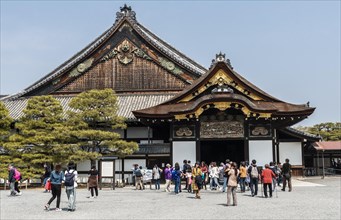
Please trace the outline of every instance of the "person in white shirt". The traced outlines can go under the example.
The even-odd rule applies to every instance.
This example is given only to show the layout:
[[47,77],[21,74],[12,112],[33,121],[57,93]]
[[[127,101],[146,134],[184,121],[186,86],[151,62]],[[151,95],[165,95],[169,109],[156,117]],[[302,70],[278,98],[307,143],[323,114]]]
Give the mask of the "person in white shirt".
[[77,182],[78,174],[76,170],[75,169],[75,165],[73,162],[69,162],[67,170],[65,172],[64,179],[64,183],[68,200],[68,211],[75,211],[76,207],[76,189],[78,185]]
[[[210,183],[210,189],[212,190],[216,190],[218,186],[218,189],[220,189],[220,186],[218,182],[219,174],[219,170],[216,164],[216,162],[214,162],[213,161],[211,170],[210,175],[211,178]],[[213,187],[213,182],[216,185],[214,186]]]

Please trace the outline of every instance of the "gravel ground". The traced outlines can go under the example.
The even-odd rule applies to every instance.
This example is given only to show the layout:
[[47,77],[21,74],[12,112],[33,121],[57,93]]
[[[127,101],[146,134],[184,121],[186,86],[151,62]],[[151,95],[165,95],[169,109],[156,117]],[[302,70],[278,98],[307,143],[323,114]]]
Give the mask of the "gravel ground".
[[[202,190],[202,200],[194,199],[194,195],[186,192],[176,195],[162,191],[151,190],[147,189],[143,191],[136,191],[131,187],[127,187],[114,190],[104,189],[99,192],[99,197],[94,199],[87,198],[89,192],[85,189],[77,189],[77,210],[73,212],[64,211],[67,206],[65,189],[62,193],[61,202],[62,212],[48,211],[44,211],[43,207],[52,195],[48,193],[42,193],[42,190],[34,189],[22,190],[23,196],[9,197],[9,191],[1,190],[0,219],[45,219],[157,219],[341,219],[340,197],[341,177],[328,177],[324,179],[318,178],[311,178],[296,180],[293,181],[293,192],[282,192],[278,187],[277,198],[274,192],[273,198],[251,197],[250,192],[242,193],[237,193],[238,201],[238,206],[226,206],[226,193]],[[55,200],[51,205],[53,209],[55,206]]]

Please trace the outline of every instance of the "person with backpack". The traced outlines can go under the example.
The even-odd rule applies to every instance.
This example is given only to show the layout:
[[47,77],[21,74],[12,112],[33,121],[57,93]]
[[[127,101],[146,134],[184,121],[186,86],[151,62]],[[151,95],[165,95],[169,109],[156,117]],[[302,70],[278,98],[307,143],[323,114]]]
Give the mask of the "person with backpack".
[[263,185],[265,198],[269,197],[268,196],[267,192],[267,188],[269,188],[269,193],[271,198],[272,196],[272,186],[273,178],[275,178],[276,177],[274,173],[270,168],[269,164],[265,164],[265,168],[262,172],[261,177],[262,177],[262,181]]
[[15,169],[14,167],[15,175],[14,173],[15,183],[14,188],[17,193],[18,196],[21,196],[22,194],[22,193],[19,189],[19,182],[20,182],[22,178],[21,174],[16,167]]
[[44,207],[46,211],[50,210],[50,205],[54,200],[57,196],[56,208],[55,211],[61,211],[60,206],[61,189],[61,185],[64,178],[64,175],[62,171],[61,170],[61,166],[62,165],[58,164],[55,166],[55,170],[52,171],[50,175],[51,186],[52,196],[48,202]]
[[68,200],[68,211],[72,211],[71,212],[75,211],[76,207],[76,187],[78,186],[77,182],[78,174],[76,170],[75,169],[75,165],[73,162],[69,162],[67,169],[65,172],[64,179],[64,183]]
[[138,166],[135,170],[135,178],[136,186],[136,190],[143,190],[144,187],[143,182],[143,178],[142,167],[139,168]]
[[15,174],[15,169],[13,165],[11,164],[9,164],[8,167],[8,178],[10,189],[10,196],[15,196],[17,195],[17,191],[15,189],[15,181],[16,183]]
[[273,177],[272,182],[272,191],[274,191],[276,187],[277,183],[277,176],[278,176],[277,172],[277,168],[278,167],[274,166],[274,162],[270,162],[269,165],[269,169],[272,170],[275,175],[275,177]]
[[[91,169],[88,174],[89,174],[88,183],[88,187],[90,191],[91,195],[90,199],[91,198],[95,198],[98,197],[98,172],[96,168],[96,166],[92,166]],[[94,192],[95,190],[95,194],[94,196]]]
[[238,184],[237,182],[237,178],[239,173],[237,168],[237,164],[234,162],[233,162],[228,172],[228,177],[229,175],[227,186],[228,184],[227,193],[227,206],[231,206],[231,195],[232,195],[233,203],[232,205],[235,206],[237,206],[237,197],[236,193]]
[[198,162],[196,162],[194,167],[192,171],[192,189],[194,193],[195,191],[195,198],[200,199],[200,191],[202,187],[202,181],[203,183],[202,176],[202,172],[200,168],[200,163]]
[[228,173],[230,166],[230,159],[226,159],[225,161],[224,170],[223,179],[224,177],[223,184],[222,192],[225,192],[226,190],[227,185],[228,181]]
[[181,185],[180,184],[182,173],[181,169],[180,171],[180,167],[179,163],[176,162],[173,170],[172,171],[172,179],[174,183],[175,186],[174,189],[175,194],[179,194],[177,193],[181,192],[180,189]]
[[160,180],[162,171],[163,170],[159,168],[157,164],[155,164],[152,172],[154,181],[155,181],[155,186],[156,190],[160,190]]
[[285,191],[286,186],[286,182],[288,182],[289,192],[293,191],[292,190],[291,175],[292,171],[291,168],[291,164],[289,163],[289,159],[285,159],[285,163],[282,166],[283,182],[283,188],[280,190]]
[[260,178],[259,171],[256,164],[256,160],[252,160],[252,164],[250,165],[248,169],[248,173],[250,176],[250,182],[251,196],[253,197],[257,195],[258,191],[258,183]]

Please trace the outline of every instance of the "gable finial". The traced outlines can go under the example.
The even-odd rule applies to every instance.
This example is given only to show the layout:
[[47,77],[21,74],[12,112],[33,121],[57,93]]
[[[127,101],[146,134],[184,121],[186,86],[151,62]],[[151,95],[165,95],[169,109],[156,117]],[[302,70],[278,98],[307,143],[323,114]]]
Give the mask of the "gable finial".
[[125,5],[122,7],[120,7],[120,11],[116,13],[116,19],[115,23],[116,22],[122,18],[124,17],[128,17],[134,20],[136,20],[136,13],[132,10],[131,6],[127,6],[127,4],[123,4]]
[[210,68],[214,66],[213,65],[219,62],[223,62],[227,64],[232,70],[233,68],[231,64],[230,60],[225,58],[225,54],[223,54],[220,50],[220,53],[218,54],[216,54],[216,58],[212,60],[212,64],[211,64]]

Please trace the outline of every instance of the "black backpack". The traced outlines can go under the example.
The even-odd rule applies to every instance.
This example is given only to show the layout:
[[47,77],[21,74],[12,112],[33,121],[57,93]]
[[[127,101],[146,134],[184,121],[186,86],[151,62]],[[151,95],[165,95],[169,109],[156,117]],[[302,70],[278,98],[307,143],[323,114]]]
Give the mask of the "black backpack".
[[142,173],[140,169],[137,169],[135,172],[135,176],[138,177],[142,177]]
[[74,176],[75,178],[74,170],[70,173],[68,170],[67,173],[65,175],[65,180],[64,185],[67,186],[74,186]]

